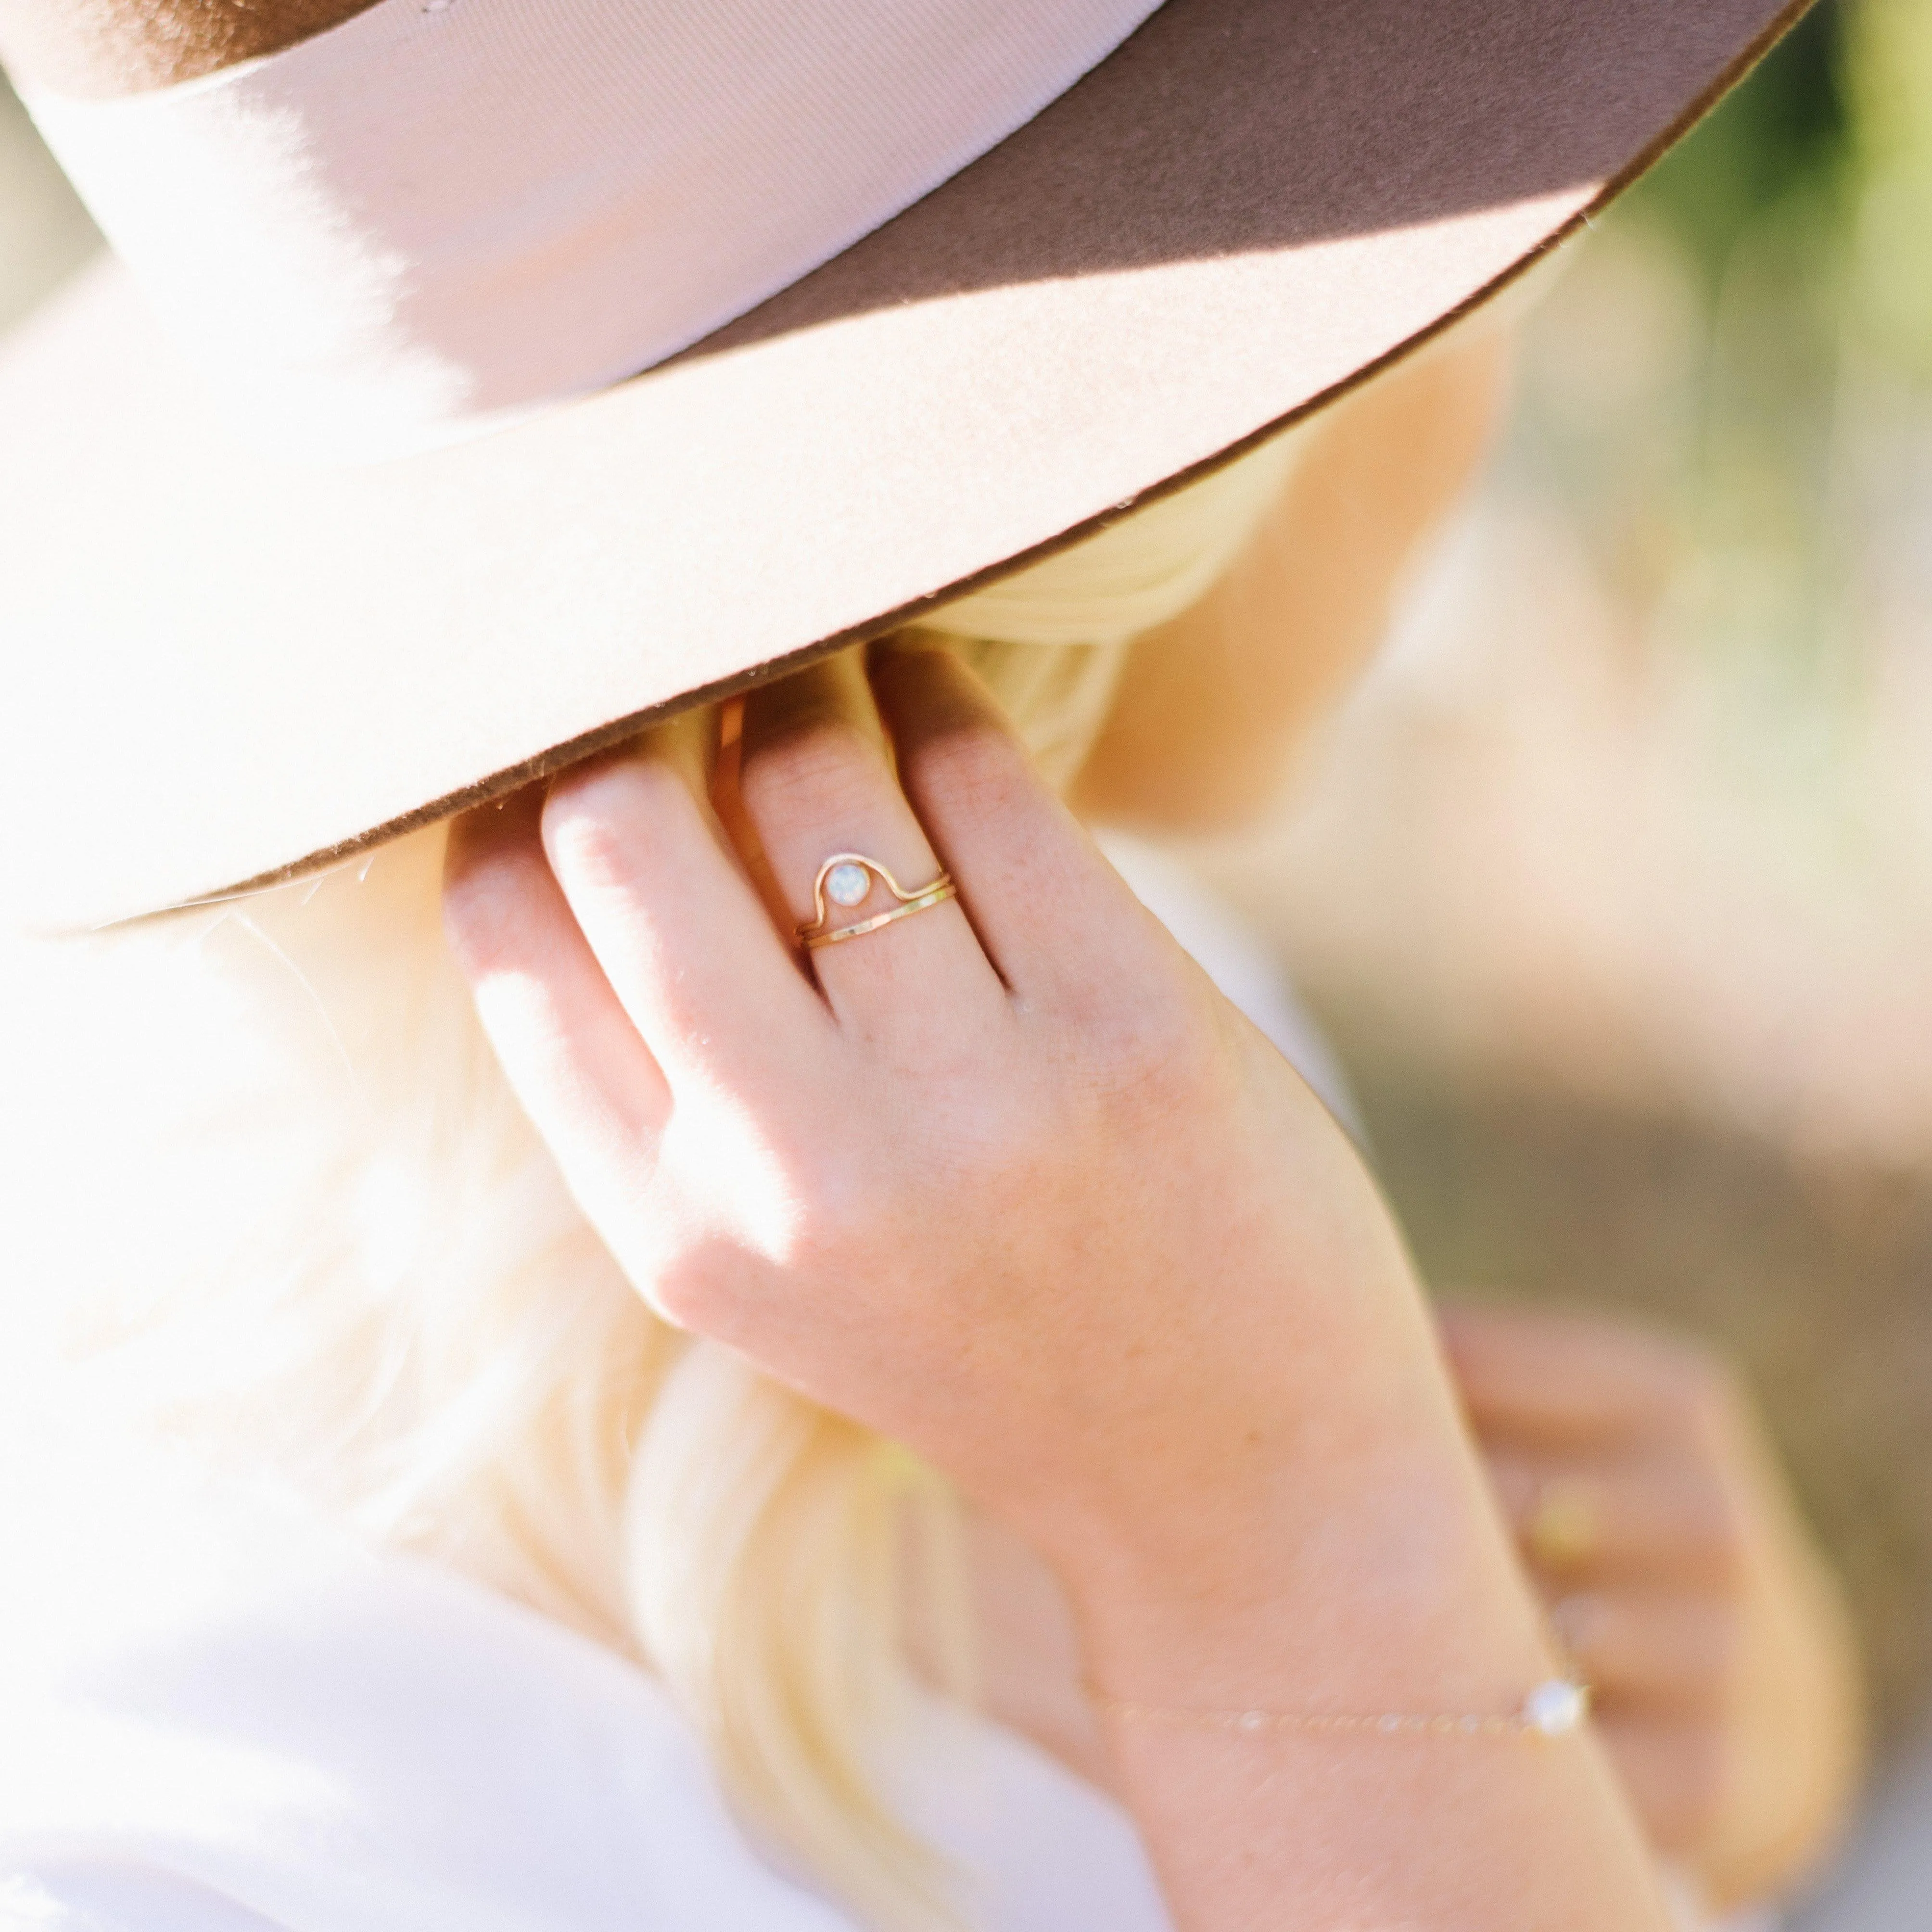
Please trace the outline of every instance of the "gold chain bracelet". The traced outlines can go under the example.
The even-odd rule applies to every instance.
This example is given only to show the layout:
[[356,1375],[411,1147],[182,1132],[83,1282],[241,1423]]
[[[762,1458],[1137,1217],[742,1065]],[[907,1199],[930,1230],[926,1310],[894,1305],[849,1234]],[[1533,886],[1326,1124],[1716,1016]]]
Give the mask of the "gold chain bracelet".
[[1116,1718],[1252,1736],[1280,1731],[1306,1735],[1350,1734],[1516,1737],[1552,1739],[1580,1730],[1588,1714],[1591,1694],[1586,1684],[1556,1678],[1534,1687],[1516,1712],[1507,1714],[1449,1714],[1289,1713],[1259,1709],[1218,1711],[1159,1706],[1114,1699],[1090,1688],[1090,1696],[1097,1708]]

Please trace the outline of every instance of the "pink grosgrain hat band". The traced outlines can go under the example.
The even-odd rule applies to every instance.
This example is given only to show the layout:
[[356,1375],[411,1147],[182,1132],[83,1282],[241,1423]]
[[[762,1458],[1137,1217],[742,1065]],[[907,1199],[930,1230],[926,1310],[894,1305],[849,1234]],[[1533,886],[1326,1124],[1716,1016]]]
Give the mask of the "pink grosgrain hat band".
[[608,386],[674,355],[824,263],[997,145],[1091,69],[1154,10],[1156,0],[383,0],[292,47],[200,80],[112,100],[33,97],[32,114],[108,236],[202,370],[235,428],[278,456],[340,460],[404,454],[500,424],[544,402]]

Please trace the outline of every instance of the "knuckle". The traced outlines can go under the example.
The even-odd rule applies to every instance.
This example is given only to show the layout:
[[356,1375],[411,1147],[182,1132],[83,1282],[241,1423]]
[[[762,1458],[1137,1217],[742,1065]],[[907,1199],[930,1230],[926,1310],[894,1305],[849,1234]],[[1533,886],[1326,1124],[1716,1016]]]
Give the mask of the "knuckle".
[[522,962],[530,950],[530,910],[532,894],[545,886],[542,854],[519,845],[472,856],[450,870],[445,880],[442,902],[445,928],[458,962],[472,976],[482,977]]
[[848,820],[875,800],[881,760],[877,747],[860,727],[845,720],[820,717],[789,726],[747,751],[740,780],[741,790],[750,809],[759,818],[781,821],[802,814]]
[[1222,1087],[1232,1072],[1225,1035],[1209,1014],[1180,987],[1154,988],[1127,1006],[1111,1008],[1098,1018],[1089,1032],[1089,1052],[1099,1090],[1112,1107],[1133,1114],[1149,1112],[1158,1120],[1172,1122],[1178,1110],[1191,1107]]
[[662,1178],[650,1190],[646,1210],[629,1217],[640,1238],[620,1257],[634,1285],[652,1311],[675,1328],[720,1340],[732,1342],[743,1334],[766,1259],[745,1238],[743,1229],[716,1216],[681,1176],[665,1184]]
[[865,1277],[872,1268],[874,1253],[891,1245],[884,1227],[888,1217],[875,1178],[880,1169],[826,1151],[800,1154],[788,1165],[783,1184],[788,1210],[783,1220],[783,1256],[788,1271],[811,1276]]
[[979,717],[956,716],[941,720],[922,737],[906,757],[908,784],[923,794],[945,799],[950,805],[979,817],[999,813],[1021,788],[1037,784],[1028,758],[1016,740],[990,721]]
[[630,880],[632,848],[618,827],[599,814],[572,812],[545,819],[546,844],[560,878],[574,888],[602,891],[620,887]]
[[737,1142],[733,1162],[734,1210],[741,1246],[796,1282],[838,1277],[861,1265],[877,1242],[883,1213],[880,1191],[872,1178],[884,1170],[859,1156],[846,1135],[826,1132],[823,1123],[767,1116],[754,1134]]
[[688,805],[688,797],[678,776],[657,760],[634,758],[600,763],[566,774],[554,783],[544,806],[542,825],[544,847],[557,869],[575,884],[596,889],[631,884],[648,839],[640,836],[640,827]]
[[721,1337],[730,1324],[728,1314],[736,1298],[731,1292],[733,1270],[714,1243],[683,1246],[676,1252],[658,1257],[640,1286],[649,1306],[671,1326],[690,1333]]

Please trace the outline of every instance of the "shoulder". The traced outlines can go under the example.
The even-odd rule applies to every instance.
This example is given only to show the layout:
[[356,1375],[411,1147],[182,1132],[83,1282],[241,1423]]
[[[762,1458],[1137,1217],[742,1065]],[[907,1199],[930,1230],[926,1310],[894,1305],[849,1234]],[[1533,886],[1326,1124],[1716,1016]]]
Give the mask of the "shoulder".
[[[0,1525],[14,1574],[34,1583],[0,1608],[0,1932],[856,1932],[844,1913],[770,1864],[734,1820],[700,1742],[654,1678],[624,1658],[467,1580],[418,1558],[374,1554],[280,1505],[176,1487],[112,1456],[86,1495],[49,1489],[44,1455],[31,1498],[15,1494],[0,1459]],[[892,1779],[910,1819],[959,1870],[988,1932],[1167,1932],[1157,1888],[1129,1820],[1083,1783],[1000,1729],[921,1699]]]
[[5,1932],[284,1932],[284,1929],[235,1900],[162,1869],[107,1862],[70,1860],[0,1872],[0,1927]]

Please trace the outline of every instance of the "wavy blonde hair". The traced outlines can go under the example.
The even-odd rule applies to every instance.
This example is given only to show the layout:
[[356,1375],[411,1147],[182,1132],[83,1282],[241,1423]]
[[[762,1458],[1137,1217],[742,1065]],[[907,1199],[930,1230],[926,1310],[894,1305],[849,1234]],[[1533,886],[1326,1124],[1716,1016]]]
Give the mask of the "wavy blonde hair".
[[[440,931],[440,831],[430,830],[327,877],[16,961],[14,1010],[38,1016],[13,1041],[14,1123],[33,1123],[14,1159],[40,1227],[5,1313],[12,1360],[57,1366],[61,1402],[278,1474],[370,1540],[426,1552],[634,1654],[662,1676],[700,1727],[735,1802],[877,1925],[911,1932],[953,1922],[944,1876],[880,1796],[878,1756],[906,1678],[898,1625],[908,1514],[943,1526],[944,1489],[868,1432],[656,1319],[592,1234],[499,1072]],[[1281,442],[929,620],[980,667],[1052,776],[1070,779],[1100,726],[1130,639],[1193,602],[1226,566],[1280,488],[1290,448]]]

